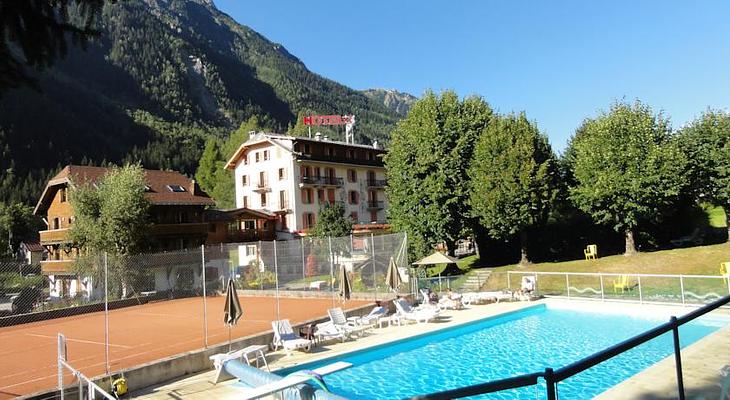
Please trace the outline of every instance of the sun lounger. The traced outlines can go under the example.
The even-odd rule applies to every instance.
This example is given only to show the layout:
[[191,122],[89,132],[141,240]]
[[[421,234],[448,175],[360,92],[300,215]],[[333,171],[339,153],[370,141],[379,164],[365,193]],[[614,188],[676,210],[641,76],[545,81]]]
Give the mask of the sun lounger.
[[311,340],[302,338],[295,334],[288,319],[283,319],[285,320],[272,321],[272,326],[274,333],[273,345],[275,350],[280,346],[284,348],[289,356],[293,350],[302,350],[307,351],[311,348],[313,344]]
[[423,322],[427,322],[438,317],[440,310],[436,307],[432,307],[417,309],[412,308],[404,299],[396,299],[394,303],[401,319],[409,321]]
[[344,311],[339,307],[328,309],[328,314],[333,325],[350,334],[356,334],[361,337],[369,327],[365,325],[359,325],[353,321],[349,321],[346,316]]
[[350,338],[350,333],[333,324],[330,320],[328,322],[317,324],[314,334],[318,341],[339,340],[344,341]]
[[379,320],[387,315],[388,311],[385,307],[377,306],[372,309],[368,315],[360,317],[351,317],[347,320],[352,321],[356,324],[362,326],[373,327],[378,324]]
[[[242,393],[242,399],[247,400],[258,399],[294,386],[302,384],[311,380],[315,377],[319,377],[348,368],[353,364],[340,361],[314,370],[301,373],[295,373],[276,381],[272,382],[246,390]],[[341,399],[343,398],[326,392],[322,394],[329,399]],[[320,396],[315,397],[320,399]]]
[[462,301],[465,305],[486,303],[487,302],[495,302],[499,303],[500,301],[509,300],[513,300],[513,295],[511,292],[493,291],[487,291],[483,292],[474,292],[464,293],[462,296]]

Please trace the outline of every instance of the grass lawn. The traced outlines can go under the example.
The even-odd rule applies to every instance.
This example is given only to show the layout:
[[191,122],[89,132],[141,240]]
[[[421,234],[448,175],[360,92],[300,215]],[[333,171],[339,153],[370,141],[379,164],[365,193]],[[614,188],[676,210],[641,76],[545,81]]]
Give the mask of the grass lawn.
[[722,207],[709,205],[703,205],[703,208],[707,214],[710,226],[717,228],[721,228],[726,227],[726,218],[725,213]]
[[[458,268],[466,273],[472,268],[478,266],[479,262],[479,259],[477,255],[472,255],[460,259],[457,263]],[[437,276],[447,268],[447,264],[440,264],[425,268],[428,276]]]
[[[643,253],[630,257],[619,255],[603,257],[596,260],[579,260],[551,263],[538,263],[528,266],[510,265],[494,268],[485,290],[493,290],[504,289],[507,285],[507,271],[618,273],[626,274],[708,275],[719,276],[719,267],[721,262],[730,261],[730,243],[702,246]],[[678,298],[680,291],[679,279],[674,278],[642,278],[643,298],[654,296]],[[683,280],[685,292],[690,291],[700,294],[713,292],[727,295],[727,283],[721,279],[703,279],[687,277]],[[541,291],[557,294],[565,294],[566,280],[565,276],[538,276],[538,286]],[[604,277],[604,292],[613,297],[638,298],[637,278],[629,277],[631,289],[622,293],[618,287],[614,295],[614,277]],[[590,287],[596,289],[600,287],[600,277],[570,277],[569,285],[580,290]],[[510,284],[513,289],[520,287],[520,275],[511,275]]]

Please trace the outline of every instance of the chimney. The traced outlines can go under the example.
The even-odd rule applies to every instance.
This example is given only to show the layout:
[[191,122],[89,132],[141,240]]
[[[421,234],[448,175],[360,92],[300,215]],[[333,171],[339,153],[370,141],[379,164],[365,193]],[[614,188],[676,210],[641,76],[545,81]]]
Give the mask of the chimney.
[[193,178],[190,182],[189,192],[193,195],[196,195],[196,188],[197,186],[195,178],[194,180]]
[[248,132],[249,134],[249,138],[252,139],[256,136],[256,131],[254,130]]
[[372,145],[374,149],[378,149],[378,142],[379,141],[375,140],[373,141],[373,145]]
[[320,132],[316,132],[315,135],[315,139],[316,141],[320,141],[321,139],[322,134]]

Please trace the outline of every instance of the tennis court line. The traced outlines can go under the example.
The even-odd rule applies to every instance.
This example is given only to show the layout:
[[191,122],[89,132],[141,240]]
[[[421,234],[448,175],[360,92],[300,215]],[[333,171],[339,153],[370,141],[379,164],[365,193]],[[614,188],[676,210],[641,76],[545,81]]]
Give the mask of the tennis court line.
[[[104,346],[106,344],[102,342],[91,341],[79,339],[66,338],[66,341],[71,342],[75,342],[88,344],[92,344]],[[36,337],[52,339],[57,339],[57,336],[44,335],[40,334],[26,333],[27,336],[31,336]],[[116,344],[109,343],[109,347],[117,347],[125,349],[130,349],[134,347],[132,346],[120,345]]]

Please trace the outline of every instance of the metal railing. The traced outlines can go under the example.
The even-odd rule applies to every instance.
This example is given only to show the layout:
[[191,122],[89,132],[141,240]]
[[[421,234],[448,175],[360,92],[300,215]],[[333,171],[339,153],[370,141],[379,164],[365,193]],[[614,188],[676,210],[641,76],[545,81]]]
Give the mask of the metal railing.
[[[83,374],[68,363],[66,340],[64,334],[58,333],[58,351],[57,356],[58,378],[58,388],[61,400],[65,400],[64,369],[69,370],[76,379],[78,383],[78,399],[95,399],[97,394],[101,395],[104,398],[111,400],[118,399],[113,395],[108,393]],[[86,391],[86,396],[83,395]]]
[[[673,304],[680,301],[683,305],[694,303],[705,303],[709,300],[720,298],[725,295],[724,290],[730,295],[730,280],[727,276],[715,275],[681,275],[659,274],[621,273],[540,272],[521,271],[507,271],[507,289],[512,290],[512,275],[537,277],[537,290],[542,294],[550,297],[585,298],[593,298],[597,297],[603,300],[610,299],[614,301],[631,301],[650,304]],[[656,283],[647,285],[647,281]],[[590,283],[590,278],[596,279]],[[607,291],[607,286],[613,290]]]
[[343,186],[343,178],[338,177],[326,176],[301,176],[300,182],[303,184],[324,185],[329,186]]
[[645,343],[665,333],[672,331],[678,394],[680,400],[685,400],[679,337],[679,327],[699,317],[730,303],[730,294],[678,318],[673,316],[665,323],[573,363],[555,370],[547,367],[544,372],[537,372],[445,391],[411,397],[411,399],[448,399],[459,398],[536,385],[541,377],[545,381],[547,400],[554,400],[558,399],[557,384],[603,362]]

